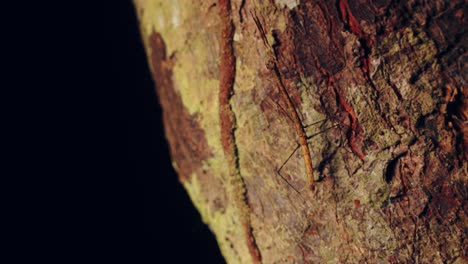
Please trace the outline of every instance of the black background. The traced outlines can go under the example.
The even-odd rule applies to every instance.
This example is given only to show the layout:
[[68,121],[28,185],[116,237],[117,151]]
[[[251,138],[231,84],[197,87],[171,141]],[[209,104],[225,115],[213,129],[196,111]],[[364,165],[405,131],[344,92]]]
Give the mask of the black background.
[[[116,232],[119,227],[127,229],[141,247],[144,262],[163,263],[223,263],[214,238],[208,229],[201,221],[200,217],[180,183],[172,167],[167,144],[164,137],[161,116],[161,110],[157,100],[146,57],[142,44],[134,9],[130,1],[118,1],[108,6],[109,10],[102,15],[109,14],[107,24],[110,28],[110,34],[104,34],[103,45],[109,45],[111,53],[107,68],[110,92],[118,93],[119,105],[117,123],[123,127],[117,126],[119,138],[115,138],[117,160],[122,159],[122,169],[117,171],[116,187],[121,190],[116,193],[116,211],[121,203],[129,215],[124,213],[121,220],[117,221]],[[136,183],[134,187],[129,183],[132,182]],[[129,226],[124,226],[128,222]]]
[[162,125],[161,110],[156,97],[132,2],[128,0],[90,1],[27,4],[16,2],[18,6],[7,8],[14,16],[9,22],[14,26],[9,39],[16,48],[9,67],[16,73],[10,76],[14,85],[10,86],[19,100],[13,103],[11,127],[16,128],[9,139],[12,146],[10,155],[15,161],[10,164],[14,171],[11,178],[18,182],[18,191],[8,201],[14,201],[15,215],[13,235],[9,244],[20,251],[14,257],[65,263],[224,263],[213,235],[204,224],[178,179],[172,167]]
[[115,39],[108,39],[112,46],[112,59],[110,67],[115,83],[119,88],[119,96],[120,116],[123,124],[126,128],[128,148],[125,152],[129,156],[124,160],[129,164],[130,170],[128,175],[122,175],[122,179],[132,179],[137,181],[137,188],[129,191],[142,197],[136,201],[136,206],[143,210],[143,221],[136,235],[137,239],[141,239],[147,260],[156,262],[169,259],[171,263],[185,263],[189,261],[197,263],[223,263],[222,259],[213,236],[208,229],[201,221],[199,214],[195,209],[172,168],[167,144],[164,137],[163,132],[160,107],[157,103],[154,87],[148,67],[145,53],[141,42],[134,10],[131,3],[114,4],[111,12],[115,12]]

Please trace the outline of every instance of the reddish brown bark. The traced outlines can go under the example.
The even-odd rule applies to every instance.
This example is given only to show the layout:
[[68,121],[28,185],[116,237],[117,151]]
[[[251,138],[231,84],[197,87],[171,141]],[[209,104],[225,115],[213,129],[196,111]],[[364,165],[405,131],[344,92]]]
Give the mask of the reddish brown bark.
[[[468,247],[466,242],[468,158],[468,89],[466,84],[467,12],[465,1],[392,1],[388,0],[278,1],[221,0],[203,2],[184,13],[195,13],[183,19],[184,24],[178,26],[183,42],[172,41],[171,28],[162,23],[147,41],[155,82],[164,112],[164,119],[172,156],[179,169],[180,176],[200,210],[204,219],[213,230],[228,261],[234,263],[463,263],[467,261]],[[317,181],[315,190],[310,191],[301,153],[290,155],[298,141],[297,122],[291,116],[288,105],[296,109],[305,133],[312,134],[308,126],[317,116],[325,119],[316,131],[327,131],[307,141]],[[184,83],[186,75],[201,71],[192,82],[207,88],[200,93],[215,94],[218,101],[215,116],[209,113],[210,106],[202,94],[194,94]],[[219,140],[213,145],[207,135],[211,129],[219,131]],[[206,65],[191,66],[189,59],[198,60],[208,60]],[[175,52],[167,57],[164,37]],[[214,91],[205,80],[218,81]],[[140,13],[143,24],[153,19]],[[195,33],[190,30],[192,24],[201,29]],[[138,4],[144,12],[146,0]],[[202,109],[194,114],[187,109]],[[275,67],[266,66],[272,59]],[[205,45],[191,46],[199,41]],[[216,152],[218,142],[222,153]]]

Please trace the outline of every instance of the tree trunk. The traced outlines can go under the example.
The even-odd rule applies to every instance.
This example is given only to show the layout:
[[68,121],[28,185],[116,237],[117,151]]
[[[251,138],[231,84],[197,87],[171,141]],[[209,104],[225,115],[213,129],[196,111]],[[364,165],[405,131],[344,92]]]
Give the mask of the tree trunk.
[[332,1],[266,0],[135,0],[142,33],[160,102],[164,111],[164,125],[173,160],[173,165],[204,221],[214,233],[227,263],[467,263],[467,208],[468,111],[466,77],[466,6],[463,0],[440,1],[342,0]]

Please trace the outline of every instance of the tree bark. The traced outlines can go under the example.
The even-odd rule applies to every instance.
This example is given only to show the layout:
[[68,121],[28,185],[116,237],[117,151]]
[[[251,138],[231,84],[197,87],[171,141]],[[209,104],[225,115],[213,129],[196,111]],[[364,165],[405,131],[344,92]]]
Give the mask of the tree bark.
[[163,113],[166,136],[170,146],[174,166],[203,220],[213,231],[227,263],[467,263],[467,208],[468,111],[466,77],[466,24],[467,7],[464,1],[339,0],[335,1],[263,0],[134,0],[143,37]]

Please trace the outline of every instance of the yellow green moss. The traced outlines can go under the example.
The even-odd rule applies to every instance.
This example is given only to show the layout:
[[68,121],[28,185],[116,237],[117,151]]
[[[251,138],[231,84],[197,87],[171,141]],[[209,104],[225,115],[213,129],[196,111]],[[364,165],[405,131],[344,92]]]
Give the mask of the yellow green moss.
[[234,203],[228,205],[224,211],[216,211],[212,212],[208,205],[209,204],[203,191],[203,187],[199,181],[197,175],[193,174],[189,179],[183,183],[193,203],[201,215],[203,222],[207,224],[216,235],[217,242],[225,259],[230,260],[230,263],[248,263],[250,260],[247,248],[237,248],[238,245],[245,246],[243,243],[235,243],[233,242],[244,236],[244,230],[240,223],[241,220],[237,208]]
[[287,25],[287,20],[285,16],[284,16],[282,12],[277,18],[276,24],[276,28],[282,33],[286,29]]
[[[174,61],[173,72],[173,78],[174,86],[190,114],[195,117],[203,130],[212,154],[208,160],[203,161],[203,168],[209,171],[214,175],[221,178],[230,196],[234,195],[240,182],[234,182],[228,181],[229,171],[221,144],[220,126],[218,109],[219,71],[219,48],[218,43],[219,31],[217,23],[218,12],[209,12],[211,3],[204,1],[202,5],[186,0],[172,1],[134,0],[138,11],[143,39],[146,43],[153,32],[158,32],[164,40],[166,47],[166,55]],[[245,232],[241,224],[242,213],[239,213],[240,207],[236,202],[229,200],[222,211],[211,211],[204,188],[199,181],[198,175],[194,173],[184,184],[187,191],[203,220],[215,233],[223,255],[233,263],[246,263],[250,261],[248,249],[244,240]],[[255,77],[252,73],[248,73],[250,79]],[[148,55],[153,51],[148,50]],[[193,28],[197,29],[195,34]]]
[[275,0],[276,5],[282,7],[286,7],[292,10],[293,9],[298,6],[300,1],[298,0]]
[[230,247],[223,247],[224,242],[221,238],[227,236],[227,223],[224,223],[227,219],[226,215],[216,210],[213,215],[208,206],[208,202],[201,185],[196,174],[193,174],[189,179],[183,183],[185,188],[188,193],[190,198],[200,214],[203,222],[210,226],[211,230],[216,234],[216,237],[223,253],[224,257],[231,257],[233,252],[230,252]]
[[[175,64],[173,68],[173,80],[176,88],[190,114],[197,117],[197,121],[205,132],[205,136],[212,151],[212,158],[204,162],[220,173],[215,174],[220,176],[222,171],[224,158],[220,143],[220,130],[212,128],[219,127],[218,108],[218,97],[219,81],[217,77],[219,69],[217,42],[218,35],[215,24],[208,26],[204,24],[206,20],[198,18],[204,16],[207,9],[203,11],[201,6],[185,0],[171,1],[135,0],[139,14],[143,37],[145,42],[153,32],[158,32],[165,41],[167,56],[174,55]],[[193,34],[193,28],[198,28],[197,34]]]
[[[268,2],[261,1],[255,0],[253,4],[258,16],[274,18],[273,20],[267,21],[261,21],[267,23],[267,25],[262,25],[266,28],[270,30],[270,32],[265,32],[268,40],[270,44],[276,43],[272,36],[271,30],[278,30],[283,33],[287,26],[287,19],[285,15],[286,12],[278,12],[277,7],[282,8],[287,8],[291,10],[299,5],[299,0],[275,0],[276,5],[272,5]],[[270,14],[274,13],[274,15]]]
[[240,92],[243,91],[249,91],[256,86],[256,79],[258,75],[258,69],[252,69],[247,66],[247,64],[243,63],[241,59],[237,59],[236,64],[236,85],[235,90]]
[[197,176],[194,172],[189,179],[183,183],[184,186],[187,191],[188,192],[193,204],[194,204],[201,216],[204,223],[209,224],[210,220],[210,209],[206,206],[208,205],[207,200],[204,194],[203,195],[202,187]]

